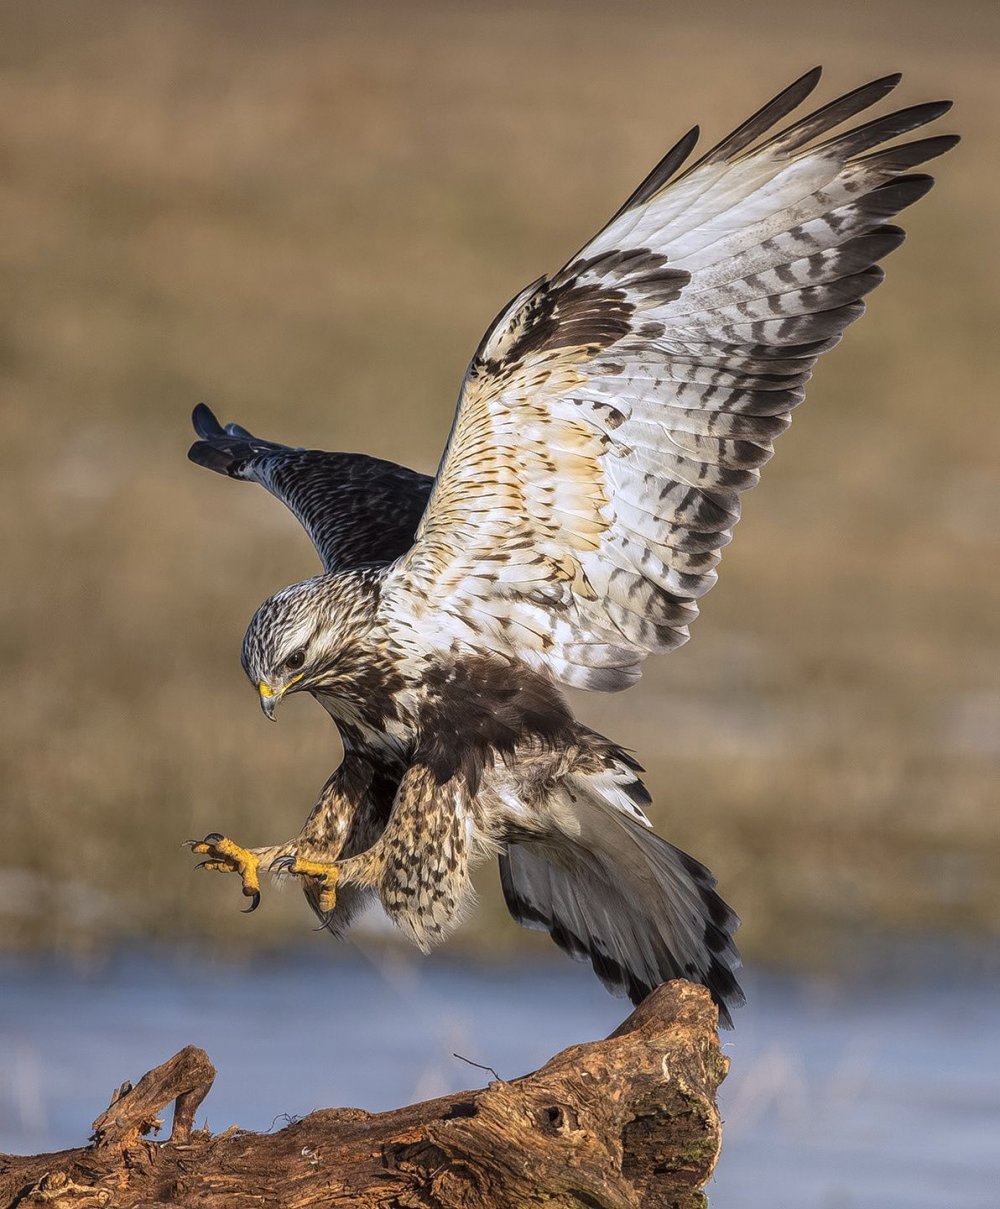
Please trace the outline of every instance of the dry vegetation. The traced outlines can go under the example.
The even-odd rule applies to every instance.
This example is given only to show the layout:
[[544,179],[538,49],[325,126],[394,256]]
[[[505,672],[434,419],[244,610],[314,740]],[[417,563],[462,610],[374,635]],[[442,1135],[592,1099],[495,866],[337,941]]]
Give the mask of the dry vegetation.
[[[436,464],[463,366],[489,318],[517,288],[576,249],[673,139],[697,119],[712,138],[818,58],[829,65],[825,95],[896,67],[906,70],[901,103],[954,94],[964,146],[939,166],[940,187],[907,218],[911,234],[865,319],[828,361],[755,497],[689,647],[651,667],[639,692],[581,705],[589,721],[632,743],[648,766],[662,831],[712,864],[744,918],[747,949],[809,961],[860,926],[1000,928],[1000,838],[995,809],[1000,740],[998,553],[1000,488],[995,359],[998,150],[991,138],[1000,9],[981,3],[766,5],[752,18],[740,4],[357,5],[348,3],[13,0],[0,15],[2,493],[4,726],[0,740],[0,944],[79,946],[138,936],[260,943],[309,934],[298,895],[271,896],[251,922],[239,916],[237,886],[193,872],[178,842],[216,827],[254,844],[292,835],[335,759],[333,730],[312,703],[290,702],[278,728],[265,725],[238,665],[238,644],[251,610],[274,587],[313,572],[313,555],[295,525],[264,495],[187,465],[187,413],[196,400],[281,440],[374,452],[427,469]],[[477,923],[499,948],[521,936],[493,906]]]

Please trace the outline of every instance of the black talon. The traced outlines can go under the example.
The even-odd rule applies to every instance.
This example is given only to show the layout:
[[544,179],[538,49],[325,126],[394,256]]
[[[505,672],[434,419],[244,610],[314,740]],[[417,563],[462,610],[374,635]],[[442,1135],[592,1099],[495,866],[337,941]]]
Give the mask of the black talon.
[[287,855],[283,855],[276,858],[272,861],[269,867],[270,872],[289,869],[295,862],[295,858]]
[[261,901],[261,897],[260,893],[256,891],[252,893],[252,899],[251,904],[247,908],[243,909],[242,913],[251,913],[257,909]]
[[226,838],[220,833],[216,833],[212,832],[205,836],[202,842],[209,843],[216,843]]
[[208,865],[209,861],[202,861],[195,866],[195,870],[204,868]]

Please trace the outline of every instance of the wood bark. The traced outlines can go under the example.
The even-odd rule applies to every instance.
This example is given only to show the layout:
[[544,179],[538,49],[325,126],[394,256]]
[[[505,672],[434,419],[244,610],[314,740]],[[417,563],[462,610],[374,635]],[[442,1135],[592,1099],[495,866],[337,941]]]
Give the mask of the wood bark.
[[[722,1132],[714,1094],[729,1065],[719,1050],[716,1010],[704,988],[676,980],[655,990],[608,1039],[570,1047],[528,1076],[378,1114],[352,1109],[319,1110],[271,1135],[233,1129],[217,1135],[192,1128],[195,1113],[216,1075],[205,1052],[190,1046],[144,1076],[134,1087],[124,1083],[95,1124],[90,1146],[34,1157],[0,1156],[0,1206],[27,1209],[134,1209],[197,1205],[212,1209],[303,1209],[326,1206],[348,1209],[699,1209],[706,1204],[701,1191],[718,1158]],[[157,1113],[174,1102],[172,1136],[163,1143],[146,1137],[161,1125]]]

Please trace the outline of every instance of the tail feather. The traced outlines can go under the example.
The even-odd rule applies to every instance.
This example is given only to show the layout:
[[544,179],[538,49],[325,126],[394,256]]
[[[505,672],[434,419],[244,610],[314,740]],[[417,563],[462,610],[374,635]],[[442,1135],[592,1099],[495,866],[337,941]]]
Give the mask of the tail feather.
[[598,977],[610,991],[639,1003],[656,985],[676,977],[704,984],[713,995],[723,1026],[732,1027],[731,1010],[745,1001],[735,975],[741,963],[732,938],[740,920],[715,891],[715,879],[705,867],[599,796],[581,777],[573,785],[573,810],[581,831],[572,841],[551,836],[546,842],[512,841],[500,858],[501,881],[508,908],[515,919],[525,927],[548,931],[555,943],[577,960],[589,960]]

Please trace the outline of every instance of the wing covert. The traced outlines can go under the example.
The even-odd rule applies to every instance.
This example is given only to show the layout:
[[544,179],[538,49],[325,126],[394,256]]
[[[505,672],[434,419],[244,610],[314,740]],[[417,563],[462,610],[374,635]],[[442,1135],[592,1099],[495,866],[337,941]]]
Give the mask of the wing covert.
[[604,229],[559,272],[522,290],[491,325],[466,373],[449,442],[415,544],[391,572],[387,586],[400,610],[433,639],[501,646],[567,685],[604,690],[622,689],[638,678],[643,658],[683,643],[740,513],[740,494],[755,484],[821,353],[835,346],[883,275],[877,263],[903,241],[903,231],[885,221],[926,193],[932,180],[908,170],[952,147],[957,138],[945,135],[885,148],[881,144],[942,115],[949,102],[911,107],[816,142],[892,90],[899,76],[873,81],[774,133],[774,128],[816,86],[818,69],[797,81],[689,168],[678,172],[695,139],[685,135]]

